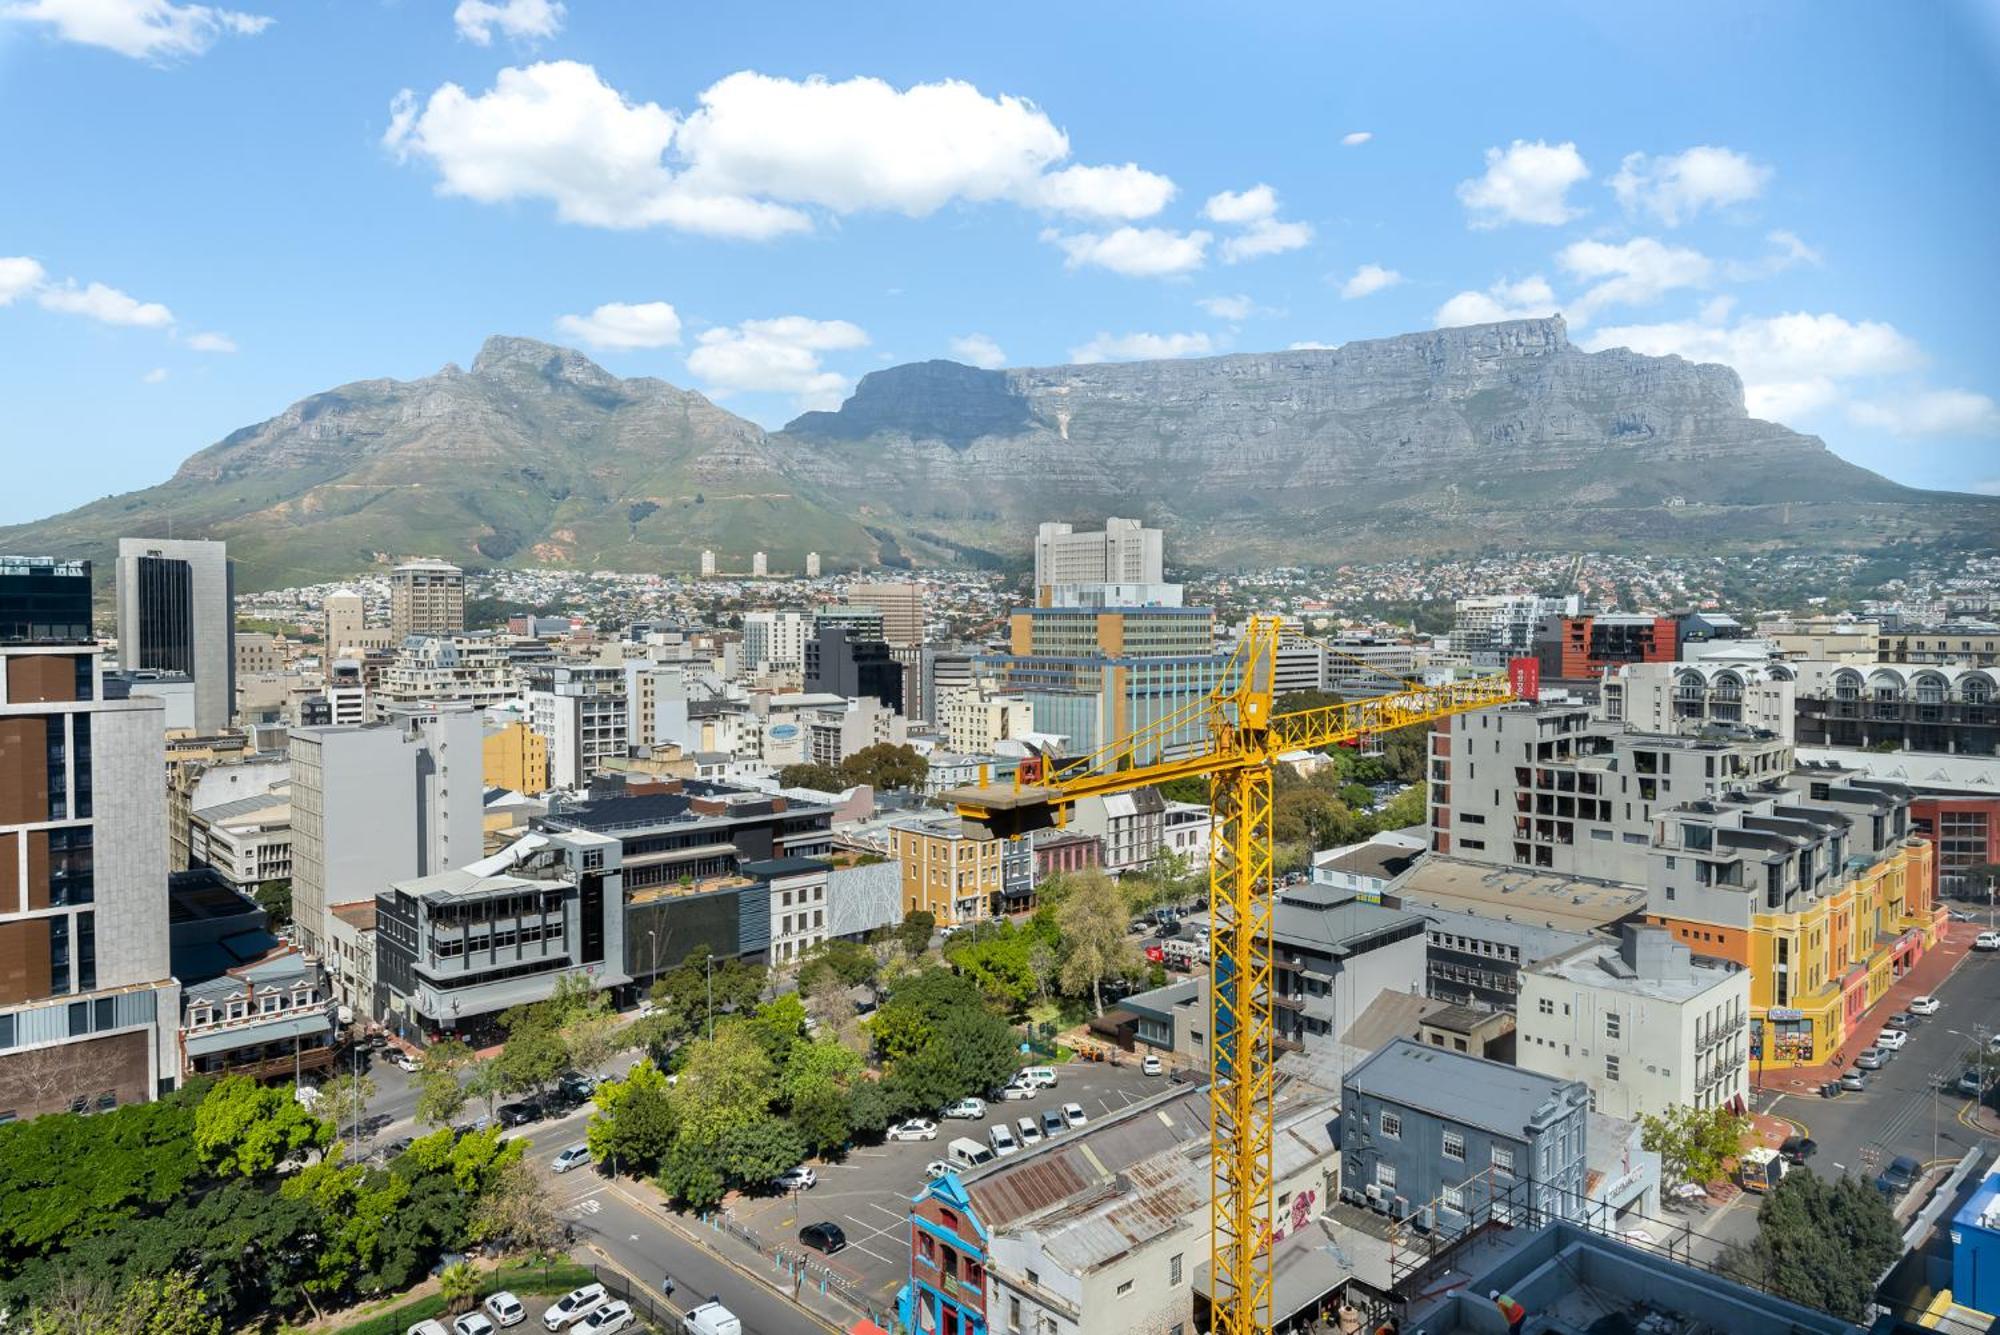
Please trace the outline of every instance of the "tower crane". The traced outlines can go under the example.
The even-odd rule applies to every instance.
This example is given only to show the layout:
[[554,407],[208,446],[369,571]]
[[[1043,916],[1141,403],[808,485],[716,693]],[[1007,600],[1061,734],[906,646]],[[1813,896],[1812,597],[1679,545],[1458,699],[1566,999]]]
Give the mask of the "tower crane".
[[1077,799],[1129,791],[1181,778],[1206,777],[1210,787],[1209,903],[1212,940],[1210,967],[1211,1304],[1215,1329],[1225,1335],[1268,1335],[1272,1325],[1273,1094],[1275,1089],[1272,816],[1275,765],[1286,752],[1323,747],[1510,701],[1515,697],[1504,675],[1433,685],[1412,683],[1388,694],[1280,714],[1272,710],[1281,623],[1276,617],[1255,616],[1206,698],[1139,728],[1090,755],[998,784],[986,781],[944,792],[942,800],[993,838],[1013,838],[1064,824]]

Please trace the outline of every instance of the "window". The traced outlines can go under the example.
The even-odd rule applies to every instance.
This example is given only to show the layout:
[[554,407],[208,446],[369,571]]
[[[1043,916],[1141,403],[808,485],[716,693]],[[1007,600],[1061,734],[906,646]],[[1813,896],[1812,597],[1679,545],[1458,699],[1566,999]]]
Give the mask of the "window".
[[1393,1164],[1385,1161],[1378,1161],[1375,1168],[1376,1185],[1380,1188],[1387,1191],[1395,1191],[1397,1180],[1396,1169]]
[[1538,1013],[1545,1015],[1553,1015],[1554,1009],[1552,1000],[1548,998],[1538,998]]
[[1175,1254],[1170,1257],[1169,1272],[1169,1283],[1176,1286],[1182,1282],[1184,1270],[1184,1254]]
[[1118,1285],[1116,1292],[1118,1296],[1123,1297],[1129,1295],[1133,1288],[1135,1281],[1127,1280]]
[[1463,1214],[1464,1209],[1463,1188],[1458,1185],[1446,1185],[1441,1188],[1440,1199],[1443,1207]]
[[1615,1038],[1621,1037],[1621,1025],[1620,1016],[1616,1013],[1606,1013],[1606,1038]]
[[1383,1110],[1380,1115],[1380,1131],[1383,1136],[1393,1138],[1400,1138],[1401,1128],[1400,1114],[1387,1110]]
[[1512,1176],[1514,1172],[1514,1156],[1512,1148],[1495,1145],[1491,1152],[1491,1165],[1495,1173],[1506,1176]]
[[1466,1147],[1463,1135],[1457,1131],[1447,1130],[1443,1133],[1443,1154],[1447,1158],[1462,1162],[1466,1159]]
[[1605,1072],[1607,1080],[1616,1081],[1620,1079],[1620,1062],[1618,1057],[1614,1055],[1607,1055],[1605,1062]]

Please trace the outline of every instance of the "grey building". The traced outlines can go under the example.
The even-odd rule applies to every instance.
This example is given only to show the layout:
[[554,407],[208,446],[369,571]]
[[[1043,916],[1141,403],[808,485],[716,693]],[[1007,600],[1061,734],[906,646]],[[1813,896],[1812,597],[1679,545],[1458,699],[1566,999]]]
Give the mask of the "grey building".
[[1516,1008],[1522,970],[1548,958],[1590,943],[1594,938],[1587,934],[1456,911],[1427,908],[1418,909],[1426,921],[1427,949],[1427,992],[1432,998],[1485,1010],[1512,1011]]
[[404,563],[394,568],[390,578],[391,601],[390,629],[397,639],[414,635],[452,635],[464,631],[464,574],[458,567],[442,560],[424,559]]
[[116,578],[117,628],[120,664],[124,669],[187,675],[194,683],[194,729],[207,735],[227,730],[234,712],[236,665],[234,646],[234,568],[223,542],[179,539],[121,538]]
[[246,1075],[258,1079],[291,1079],[325,1071],[333,1065],[337,1013],[326,992],[323,973],[318,964],[295,949],[279,949],[257,961],[233,967],[211,978],[185,983],[180,1034],[185,1071],[190,1076]]
[[483,1032],[491,1018],[510,1007],[547,999],[563,976],[584,976],[597,988],[614,989],[627,983],[618,840],[586,832],[526,837],[501,854],[464,867],[395,883],[376,896],[376,1013],[400,1033]]
[[1521,1210],[1536,1218],[1583,1219],[1588,1198],[1589,1089],[1582,1082],[1561,1080],[1399,1037],[1352,1070],[1343,1081],[1339,1137],[1342,1198],[1396,1218],[1412,1218],[1449,1235],[1461,1231],[1472,1221]]

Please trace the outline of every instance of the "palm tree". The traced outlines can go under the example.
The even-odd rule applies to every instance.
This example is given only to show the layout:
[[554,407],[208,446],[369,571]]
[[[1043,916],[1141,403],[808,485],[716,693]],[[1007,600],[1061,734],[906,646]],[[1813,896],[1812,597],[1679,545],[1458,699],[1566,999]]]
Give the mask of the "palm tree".
[[446,1314],[454,1314],[470,1309],[479,1296],[481,1277],[470,1261],[460,1261],[445,1268],[439,1275],[440,1293],[446,1303]]

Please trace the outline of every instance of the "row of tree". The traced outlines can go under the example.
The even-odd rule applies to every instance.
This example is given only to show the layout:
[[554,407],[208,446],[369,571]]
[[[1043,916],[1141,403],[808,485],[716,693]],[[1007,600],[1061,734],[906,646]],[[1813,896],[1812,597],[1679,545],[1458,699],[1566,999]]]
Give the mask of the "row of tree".
[[867,785],[878,791],[917,789],[922,787],[928,775],[928,760],[914,748],[904,744],[878,743],[859,750],[836,765],[805,763],[781,767],[778,776],[781,786],[802,787],[824,792],[840,792],[857,785]]

